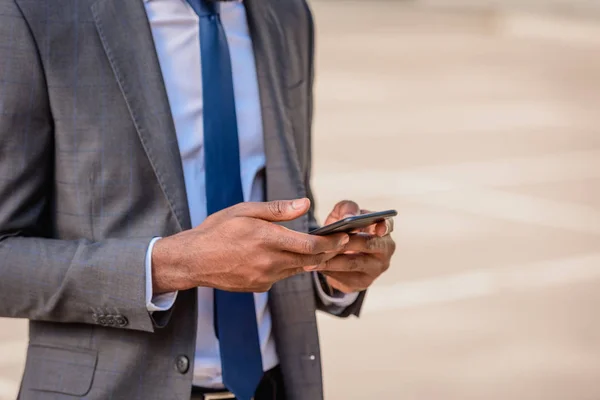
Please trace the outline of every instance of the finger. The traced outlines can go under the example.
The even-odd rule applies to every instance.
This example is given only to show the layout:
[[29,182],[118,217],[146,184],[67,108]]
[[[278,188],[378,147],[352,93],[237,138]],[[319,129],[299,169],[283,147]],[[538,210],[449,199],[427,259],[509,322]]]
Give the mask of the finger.
[[359,229],[359,232],[365,233],[371,235],[376,235],[376,230],[377,224],[372,224],[368,226],[361,229]]
[[334,209],[340,217],[339,219],[343,219],[349,217],[359,215],[361,210],[357,203],[349,200],[345,200],[338,203]]
[[[368,226],[367,227],[356,230],[356,232],[361,232],[373,235],[376,235],[377,231],[376,230],[376,225],[378,224],[372,224]],[[360,214],[364,215],[365,214],[369,214],[373,211],[362,209],[360,210]]]
[[313,255],[330,252],[335,252],[343,249],[350,239],[349,234],[341,233],[324,236],[311,235],[299,232],[293,231],[278,225],[271,224],[267,229],[267,235],[264,240],[271,246],[279,250],[298,254]]
[[292,269],[301,268],[305,271],[309,271],[316,266],[322,265],[328,263],[332,259],[338,256],[337,253],[326,253],[315,255],[306,255],[290,253],[282,254],[282,264],[286,266],[284,269]]
[[371,277],[366,274],[358,272],[324,272],[323,274],[327,276],[327,280],[330,285],[336,289],[346,294],[359,292],[368,288],[373,281]]
[[293,220],[305,214],[310,209],[310,200],[306,198],[291,200],[282,200],[267,202],[245,202],[230,208],[230,212],[239,217],[243,216],[260,219],[272,222],[280,222]]
[[351,235],[349,242],[344,247],[344,252],[350,252],[380,255],[387,254],[392,243],[391,237],[387,236],[382,237],[375,235],[370,235],[362,233]]
[[375,230],[375,234],[378,236],[382,237],[391,234],[393,231],[393,227],[394,227],[392,219],[387,219],[385,220],[380,222],[376,225]]
[[340,220],[351,216],[360,215],[360,208],[356,202],[348,200],[344,200],[339,202],[335,205],[333,210],[325,222],[326,225]]
[[352,255],[346,255],[342,254],[334,257],[321,263],[316,265],[316,267],[308,267],[304,270],[311,271],[345,272],[358,272],[367,273],[374,269],[376,269],[379,262],[376,258],[368,254]]

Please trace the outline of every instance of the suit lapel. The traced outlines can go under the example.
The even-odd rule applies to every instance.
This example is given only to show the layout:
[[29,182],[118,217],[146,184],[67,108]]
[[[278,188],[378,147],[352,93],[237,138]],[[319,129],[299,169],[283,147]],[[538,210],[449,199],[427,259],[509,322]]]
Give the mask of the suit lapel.
[[[267,181],[266,196],[268,200],[289,199],[306,195],[291,125],[287,119],[284,97],[286,85],[282,69],[277,57],[281,57],[278,51],[281,47],[279,41],[281,32],[276,14],[271,8],[271,2],[266,0],[245,0],[249,26],[252,37],[260,96],[266,158],[266,171]],[[284,224],[297,229],[305,229],[305,223],[302,219],[289,224]]]
[[155,172],[160,185],[178,222],[180,231],[191,227],[181,160],[174,126],[160,67],[156,53],[150,28],[142,1],[98,0],[91,6],[96,27],[114,73],[127,104],[142,144]]
[[[269,0],[244,0],[248,16],[248,20],[253,42],[259,86],[265,143],[267,187],[266,192],[268,200],[289,199],[307,195],[296,149],[292,128],[287,118],[284,97],[287,88],[282,69],[277,57],[281,57],[280,33],[279,23]],[[315,392],[314,399],[321,398],[321,375],[320,364],[311,361],[319,351],[318,337],[315,321],[315,296],[311,274],[306,272],[275,283],[269,293],[269,302],[272,315],[273,330],[281,366],[286,380],[293,387],[305,386],[308,381]],[[305,216],[284,225],[289,228],[305,232],[308,228],[308,218]],[[297,393],[287,391],[287,396],[291,399],[299,398]]]

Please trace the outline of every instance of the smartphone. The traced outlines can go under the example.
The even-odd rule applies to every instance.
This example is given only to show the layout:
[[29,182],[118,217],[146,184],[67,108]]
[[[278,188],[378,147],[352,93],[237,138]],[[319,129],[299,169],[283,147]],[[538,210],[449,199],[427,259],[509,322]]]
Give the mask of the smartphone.
[[397,210],[388,210],[386,211],[377,212],[349,217],[331,224],[309,232],[309,234],[323,236],[338,233],[349,233],[356,229],[361,229],[369,226],[397,216]]

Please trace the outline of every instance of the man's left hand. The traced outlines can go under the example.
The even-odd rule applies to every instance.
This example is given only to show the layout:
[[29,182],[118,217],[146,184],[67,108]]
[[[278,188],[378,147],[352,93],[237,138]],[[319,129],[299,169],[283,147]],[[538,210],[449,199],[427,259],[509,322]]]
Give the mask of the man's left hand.
[[[389,219],[350,234],[350,240],[339,255],[320,265],[305,268],[309,271],[318,271],[326,276],[328,284],[332,287],[344,293],[353,293],[367,289],[379,276],[389,268],[391,258],[395,250],[396,245],[390,234],[393,230],[393,220]],[[361,209],[354,201],[343,201],[338,203],[325,221],[325,225],[353,216],[371,212]]]

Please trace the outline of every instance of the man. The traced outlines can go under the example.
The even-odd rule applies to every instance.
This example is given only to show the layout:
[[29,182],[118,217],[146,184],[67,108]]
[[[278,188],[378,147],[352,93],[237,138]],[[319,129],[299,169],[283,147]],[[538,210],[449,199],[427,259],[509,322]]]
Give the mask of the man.
[[[359,312],[365,289],[388,267],[394,248],[388,224],[379,224],[355,235],[312,236],[305,233],[316,227],[310,185],[313,60],[313,30],[310,12],[303,0],[253,0],[222,2],[191,0],[0,0],[0,312],[0,316],[30,319],[30,340],[20,399],[197,399],[315,400],[323,397],[315,309],[345,317]],[[362,212],[354,202],[342,201],[333,209],[325,223]]]

